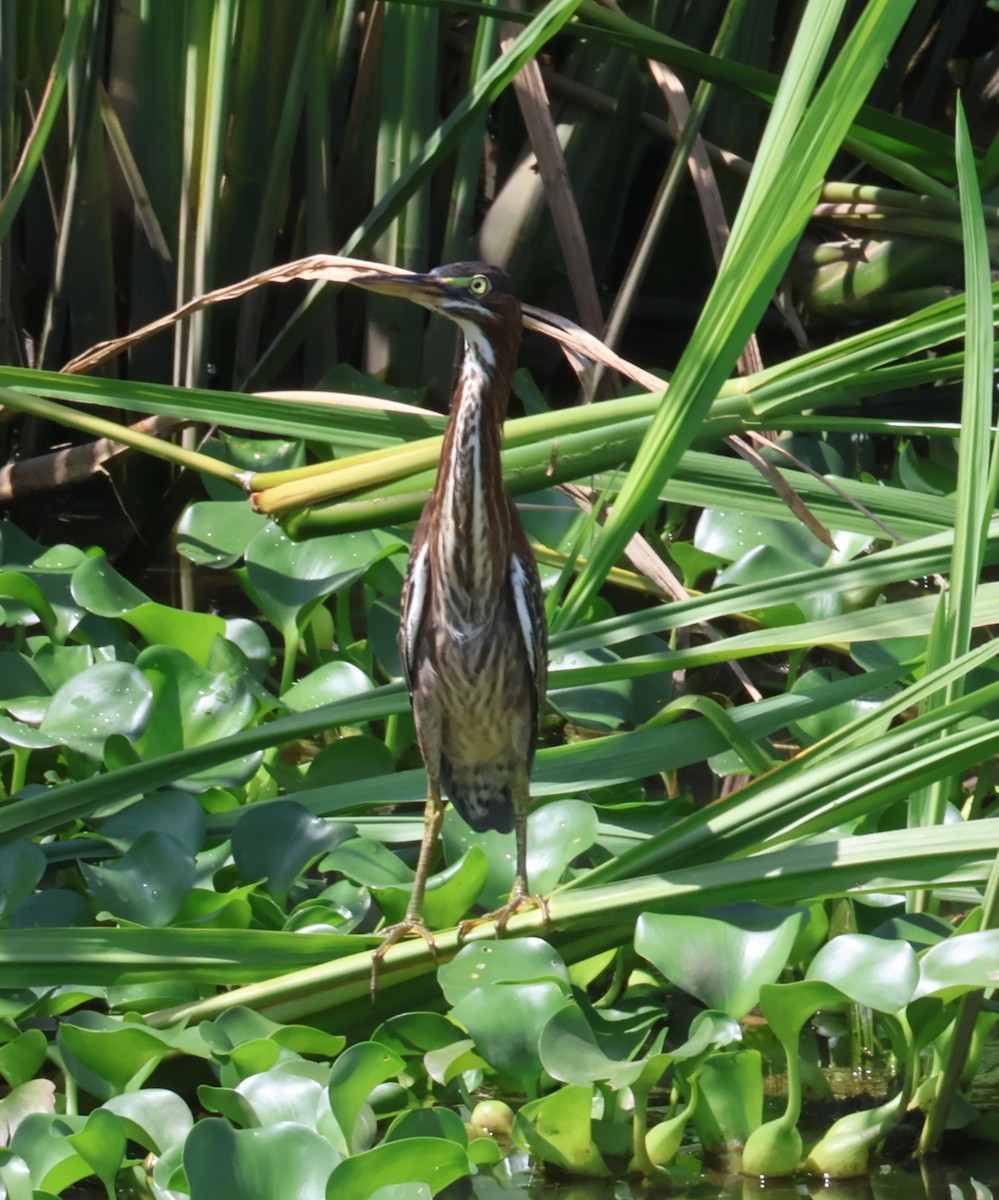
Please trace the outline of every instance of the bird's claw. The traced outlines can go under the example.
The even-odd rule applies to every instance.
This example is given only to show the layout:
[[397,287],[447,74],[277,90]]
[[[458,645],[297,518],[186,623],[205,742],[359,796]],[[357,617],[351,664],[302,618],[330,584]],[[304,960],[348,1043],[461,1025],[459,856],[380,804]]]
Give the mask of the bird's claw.
[[407,916],[400,922],[388,927],[382,931],[383,940],[372,954],[370,988],[373,1002],[377,996],[378,975],[384,957],[390,948],[407,937],[414,936],[422,937],[426,942],[433,958],[437,960],[437,946],[433,936],[421,918]]
[[497,935],[503,934],[510,919],[518,913],[531,908],[537,908],[541,910],[546,926],[550,921],[550,913],[547,901],[542,895],[529,896],[525,890],[515,889],[505,905],[491,913],[478,917],[465,919],[458,924],[457,935],[459,941],[464,940],[470,931],[483,924],[494,922]]

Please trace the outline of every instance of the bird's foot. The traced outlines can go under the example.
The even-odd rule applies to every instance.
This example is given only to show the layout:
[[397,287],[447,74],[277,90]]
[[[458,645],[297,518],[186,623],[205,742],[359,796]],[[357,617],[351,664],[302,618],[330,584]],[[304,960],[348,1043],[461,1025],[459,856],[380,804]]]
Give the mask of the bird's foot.
[[385,955],[390,948],[407,937],[418,936],[425,940],[435,961],[437,956],[437,949],[435,940],[421,917],[407,915],[402,921],[388,927],[382,931],[383,940],[372,955],[370,987],[373,1002],[377,995],[378,975]]
[[540,908],[546,924],[550,923],[550,913],[546,899],[542,895],[529,896],[525,885],[518,881],[505,905],[491,913],[482,916],[461,921],[456,929],[459,941],[463,940],[471,930],[483,924],[494,922],[497,934],[502,934],[511,918],[516,914],[531,908]]

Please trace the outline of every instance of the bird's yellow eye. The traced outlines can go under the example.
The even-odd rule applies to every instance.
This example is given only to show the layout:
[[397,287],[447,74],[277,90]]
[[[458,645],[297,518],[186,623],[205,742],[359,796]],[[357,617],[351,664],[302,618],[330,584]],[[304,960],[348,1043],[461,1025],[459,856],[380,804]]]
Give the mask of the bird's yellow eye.
[[471,278],[468,285],[468,289],[471,294],[475,296],[485,296],[491,289],[491,284],[487,277],[483,275],[476,275]]

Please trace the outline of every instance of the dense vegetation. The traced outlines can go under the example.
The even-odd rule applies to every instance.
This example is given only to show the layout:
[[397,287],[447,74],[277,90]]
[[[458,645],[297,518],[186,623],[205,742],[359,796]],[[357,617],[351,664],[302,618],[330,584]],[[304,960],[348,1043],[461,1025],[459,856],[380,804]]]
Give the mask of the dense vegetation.
[[[996,890],[999,675],[990,637],[999,555],[992,389],[999,156],[988,74],[996,14],[975,0],[601,4],[556,0],[524,14],[472,3],[26,0],[0,6],[0,394],[10,466],[1,474],[0,825],[1,1182],[12,1200],[71,1194],[75,1185],[173,1198],[416,1198],[504,1177],[519,1152],[558,1174],[682,1179],[700,1168],[691,1146],[748,1174],[861,1175],[906,1116],[921,1155],[937,1152],[947,1123],[988,1139],[996,1118],[972,1108],[968,1090],[995,1014]],[[571,315],[624,357],[533,310],[506,438],[504,470],[542,564],[552,636],[551,691],[532,788],[530,879],[549,904],[458,945],[454,926],[510,889],[512,837],[475,835],[450,811],[424,911],[437,936],[392,948],[371,1001],[371,950],[406,905],[425,789],[394,641],[409,532],[433,477],[454,343],[418,310],[338,286],[362,258],[418,268],[476,256],[505,264],[531,306]],[[829,1089],[825,1069],[873,1061],[887,1081],[883,1096],[845,1117],[802,1127],[803,1094]],[[764,1077],[786,1073],[786,1098],[764,1112]]]

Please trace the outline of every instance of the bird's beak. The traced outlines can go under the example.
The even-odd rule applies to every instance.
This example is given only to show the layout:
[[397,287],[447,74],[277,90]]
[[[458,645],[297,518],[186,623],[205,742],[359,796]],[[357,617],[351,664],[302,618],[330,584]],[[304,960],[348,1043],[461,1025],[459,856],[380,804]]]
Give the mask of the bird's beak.
[[428,274],[411,273],[403,275],[379,274],[356,276],[351,283],[376,293],[406,299],[435,311],[439,309],[441,300],[447,295],[447,289],[439,280]]

